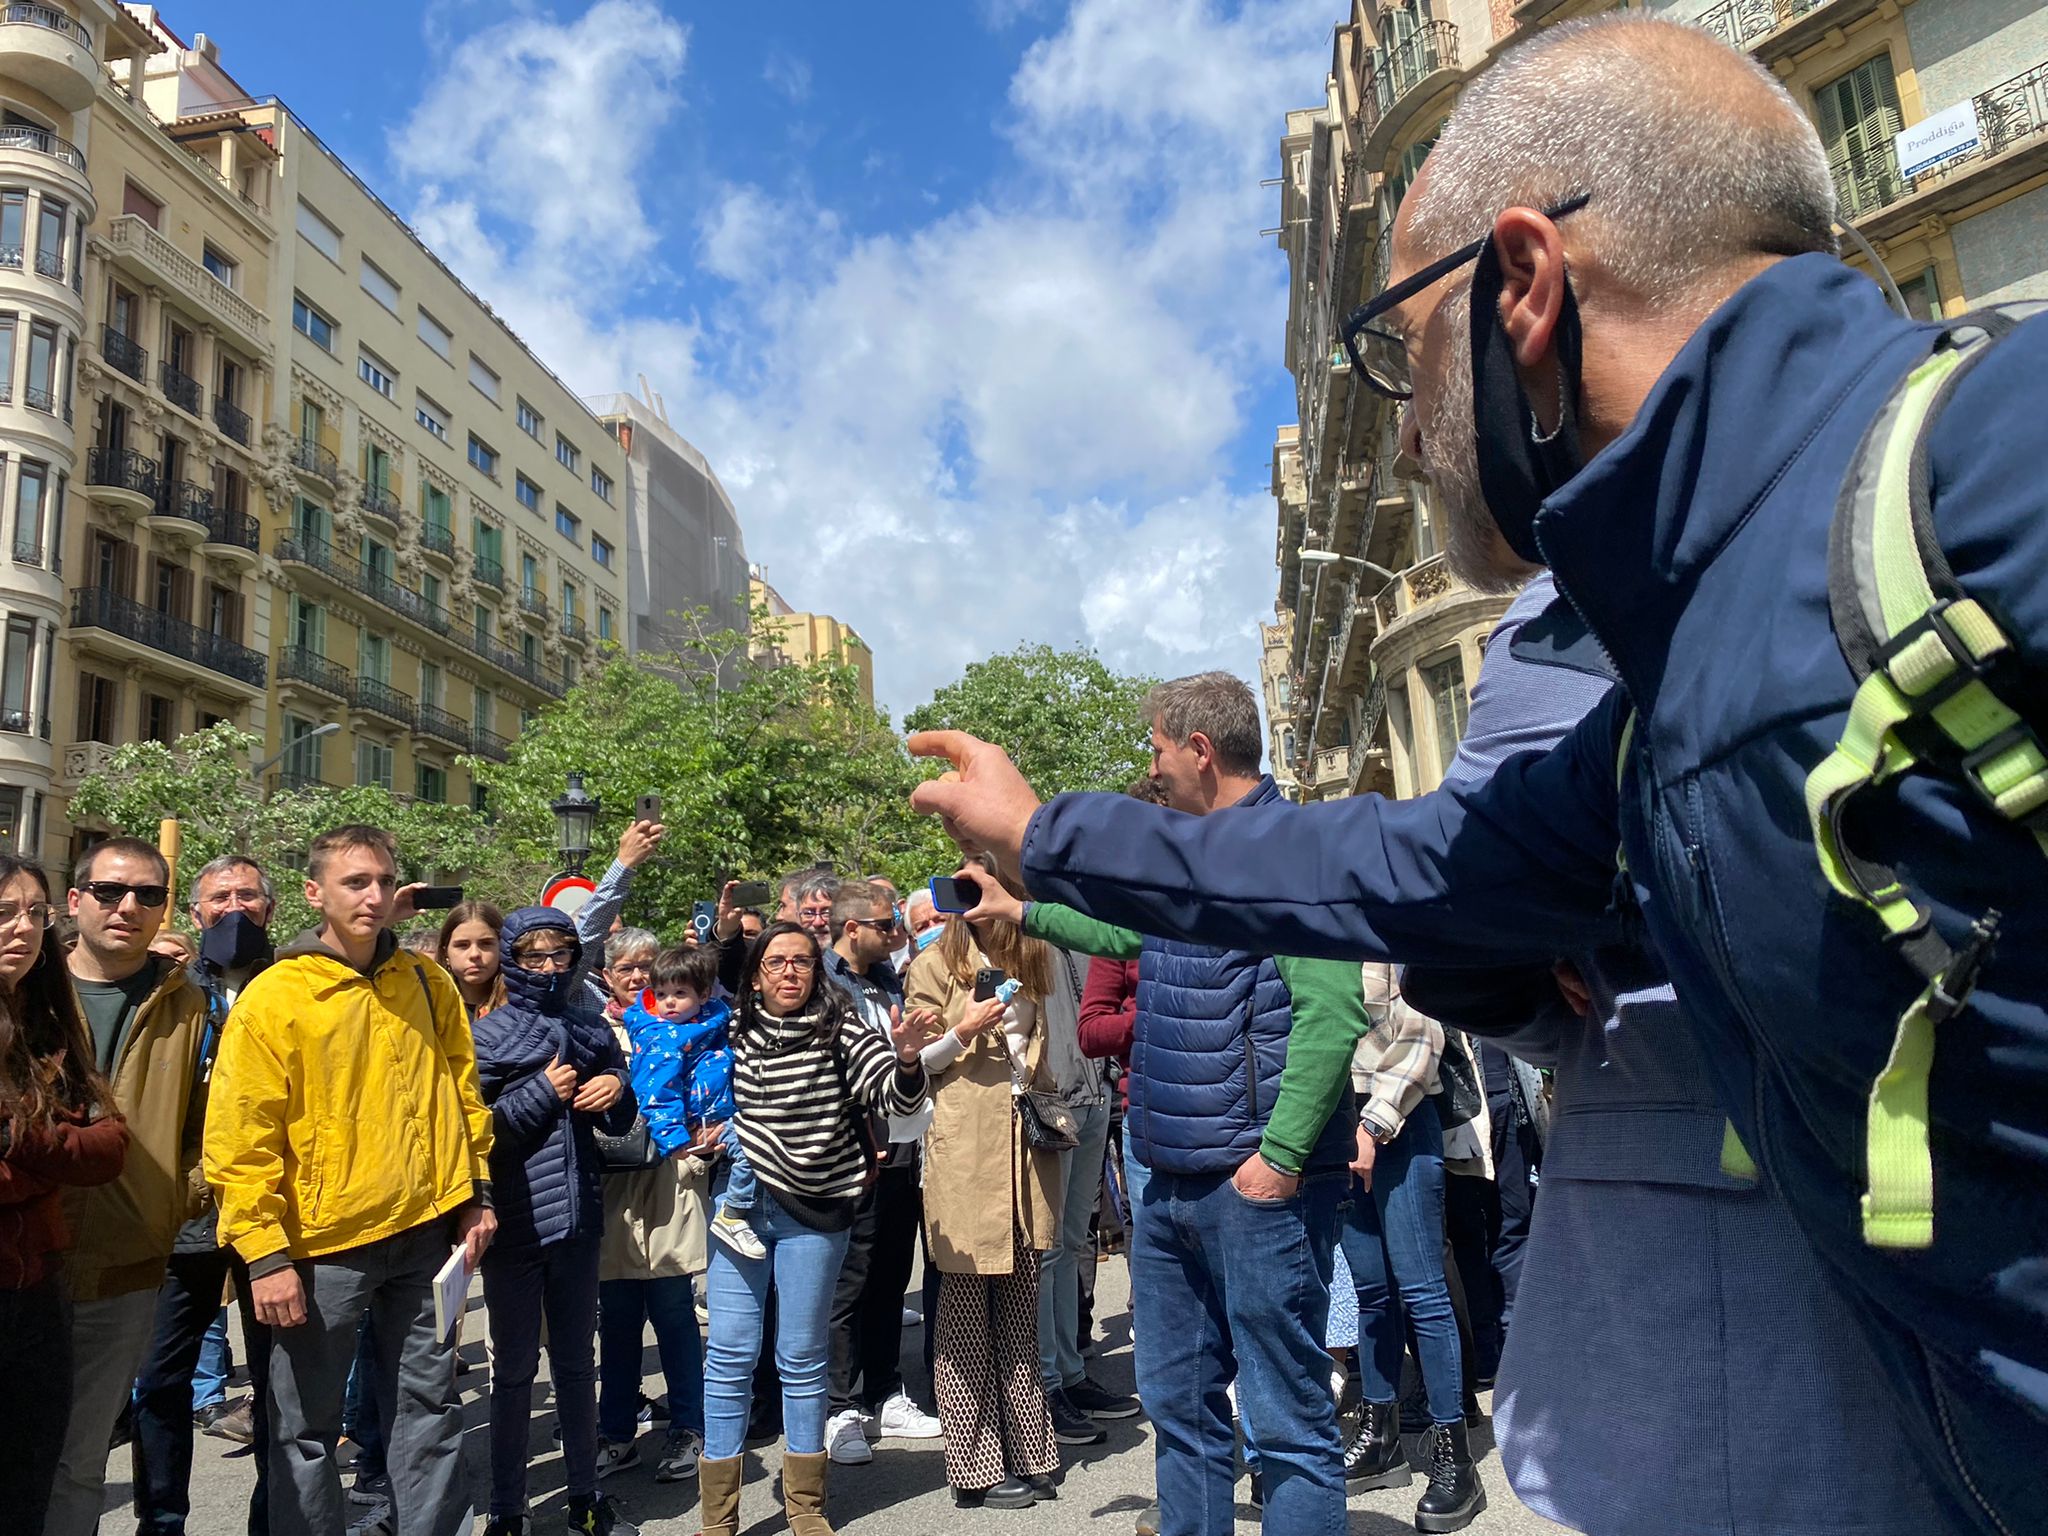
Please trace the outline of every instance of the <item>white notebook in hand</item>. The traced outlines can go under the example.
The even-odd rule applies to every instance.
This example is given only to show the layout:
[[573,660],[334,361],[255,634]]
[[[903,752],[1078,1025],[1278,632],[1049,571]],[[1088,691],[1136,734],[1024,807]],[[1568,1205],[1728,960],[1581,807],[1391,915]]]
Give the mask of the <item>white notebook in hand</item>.
[[459,1321],[465,1310],[470,1277],[465,1244],[457,1243],[453,1248],[449,1259],[436,1275],[434,1285],[436,1336],[445,1341],[452,1339]]

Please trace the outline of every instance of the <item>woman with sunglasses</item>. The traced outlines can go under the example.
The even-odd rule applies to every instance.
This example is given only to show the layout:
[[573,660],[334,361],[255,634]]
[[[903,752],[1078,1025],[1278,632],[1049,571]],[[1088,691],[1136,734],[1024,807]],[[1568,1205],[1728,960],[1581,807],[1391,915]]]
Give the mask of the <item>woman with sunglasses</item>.
[[123,1170],[128,1135],[95,1055],[59,952],[47,939],[52,912],[47,881],[39,865],[0,854],[0,1373],[17,1388],[0,1395],[0,1508],[10,1529],[41,1532],[68,1422],[72,1374],[70,1321],[59,1274],[60,1254],[71,1242],[60,1202],[64,1187],[106,1184]]
[[500,909],[487,901],[467,900],[450,909],[437,938],[437,956],[455,980],[473,1025],[478,1016],[506,1004],[507,992],[501,970],[501,933],[505,919]]
[[701,1468],[703,1536],[736,1536],[753,1371],[763,1344],[763,1306],[771,1275],[778,1298],[776,1356],[783,1387],[785,1509],[793,1536],[831,1536],[825,1516],[828,1321],[835,1285],[872,1156],[865,1133],[869,1115],[909,1117],[921,1109],[929,1087],[918,1049],[920,1021],[904,1019],[887,1038],[864,1022],[838,989],[824,980],[819,942],[794,922],[769,924],[742,965],[734,1050],[739,1134],[764,1195],[750,1222],[767,1253],[752,1259],[723,1244],[713,1245],[709,1273],[711,1328],[706,1376],[707,1444]]
[[529,907],[514,911],[501,925],[499,977],[507,1001],[476,1016],[474,1034],[482,1096],[493,1110],[494,1138],[490,1158],[499,1231],[481,1266],[493,1346],[491,1393],[491,1492],[486,1536],[526,1536],[526,1470],[532,1396],[545,1317],[551,1373],[560,1418],[570,1529],[602,1536],[632,1536],[634,1528],[620,1520],[612,1500],[598,1493],[595,1358],[600,1242],[604,1221],[602,1166],[592,1131],[624,1134],[636,1111],[623,1055],[607,1023],[575,996],[574,976],[583,950],[570,917],[551,908]]

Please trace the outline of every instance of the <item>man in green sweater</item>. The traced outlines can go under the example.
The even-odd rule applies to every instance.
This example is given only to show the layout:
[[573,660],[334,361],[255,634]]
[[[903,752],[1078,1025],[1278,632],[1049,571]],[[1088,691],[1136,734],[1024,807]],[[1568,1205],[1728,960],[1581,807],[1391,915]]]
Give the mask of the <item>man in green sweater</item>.
[[[1339,1212],[1356,1147],[1357,1122],[1348,1074],[1354,1047],[1367,1028],[1360,968],[1352,963],[1264,956],[1149,938],[1049,904],[1022,905],[984,880],[981,915],[1009,917],[1031,934],[1067,949],[1141,964],[1125,1133],[1150,1178],[1137,1194],[1131,1256],[1139,1390],[1155,1428],[1161,1531],[1169,1536],[1227,1536],[1234,1528],[1235,1446],[1227,1388],[1233,1380],[1264,1498],[1266,1530],[1291,1536],[1322,1536],[1344,1530],[1344,1478],[1325,1332]],[[1159,686],[1148,700],[1155,778],[1172,808],[1197,816],[1276,800],[1275,782],[1260,772],[1261,732],[1252,692],[1228,673],[1205,673]]]

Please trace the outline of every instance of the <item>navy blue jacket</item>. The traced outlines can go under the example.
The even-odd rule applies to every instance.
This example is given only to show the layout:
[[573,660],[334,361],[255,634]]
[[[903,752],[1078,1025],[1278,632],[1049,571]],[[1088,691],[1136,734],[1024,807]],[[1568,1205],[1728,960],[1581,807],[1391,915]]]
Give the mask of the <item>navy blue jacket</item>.
[[[620,1135],[631,1127],[637,1109],[624,1058],[610,1025],[581,999],[573,972],[535,973],[520,969],[513,960],[514,944],[532,933],[552,929],[579,946],[571,919],[549,908],[529,907],[510,913],[501,932],[501,966],[509,1003],[474,1020],[473,1034],[482,1093],[494,1116],[494,1142],[490,1158],[498,1229],[495,1244],[522,1248],[602,1233],[602,1166],[592,1138],[593,1128]],[[543,1075],[557,1059],[578,1069],[579,1080],[610,1072],[619,1076],[625,1092],[606,1115],[573,1111]]]
[[[1487,781],[1396,804],[1370,797],[1188,820],[1120,796],[1064,796],[1036,814],[1025,845],[1023,877],[1033,893],[1145,931],[1264,951],[1455,965],[1545,960],[1629,938],[1637,921],[1667,963],[1723,1108],[1866,1324],[1910,1411],[1927,1466],[1986,1532],[2048,1527],[2048,913],[2040,848],[1950,777],[1914,772],[1869,797],[1858,846],[1899,870],[1932,901],[1935,927],[1954,945],[1988,907],[2005,913],[2004,933],[1967,1009],[1940,1027],[1930,1087],[1937,1235],[1924,1252],[1867,1247],[1859,1221],[1868,1094],[1920,982],[1871,917],[1826,886],[1808,834],[1803,781],[1838,739],[1855,685],[1828,620],[1828,530],[1842,476],[1887,391],[1930,350],[1933,328],[1894,317],[1871,282],[1829,257],[1808,255],[1774,264],[1725,303],[1682,349],[1626,431],[1544,507],[1535,531],[1558,584],[1610,655],[1623,685],[1554,751],[1514,757]],[[2036,679],[2048,672],[2048,480],[2041,447],[2048,414],[2048,319],[2031,319],[1970,373],[1928,444],[1936,527],[1960,585],[1990,608]],[[1642,712],[1619,789],[1616,765],[1629,706]],[[1625,849],[1630,879],[1618,888],[1616,843]]]

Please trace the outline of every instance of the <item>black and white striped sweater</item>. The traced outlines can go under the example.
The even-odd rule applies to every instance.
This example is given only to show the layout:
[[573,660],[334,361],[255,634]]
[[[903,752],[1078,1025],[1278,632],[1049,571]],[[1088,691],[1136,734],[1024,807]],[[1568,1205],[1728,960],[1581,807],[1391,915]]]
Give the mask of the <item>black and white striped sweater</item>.
[[[867,1114],[906,1116],[916,1113],[926,1098],[929,1084],[921,1064],[913,1074],[899,1072],[891,1043],[835,997],[809,1014],[778,1019],[763,1012],[734,1026],[734,1086],[738,1137],[760,1181],[772,1189],[810,1200],[844,1199],[859,1195],[867,1167],[858,1120]],[[830,1031],[836,1025],[837,1051]]]

